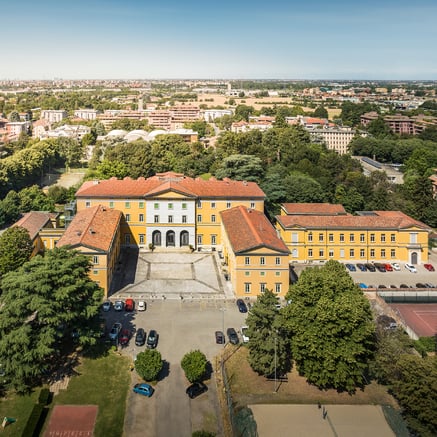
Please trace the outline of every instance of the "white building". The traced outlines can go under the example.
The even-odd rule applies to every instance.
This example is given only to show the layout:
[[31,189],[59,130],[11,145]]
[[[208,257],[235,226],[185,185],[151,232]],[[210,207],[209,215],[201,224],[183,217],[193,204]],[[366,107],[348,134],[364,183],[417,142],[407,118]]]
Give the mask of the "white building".
[[95,120],[99,111],[98,111],[94,109],[82,109],[74,111],[74,116],[85,120]]
[[204,110],[202,111],[203,117],[206,122],[210,122],[216,119],[216,118],[220,118],[226,115],[232,116],[233,112],[231,109],[207,109],[209,110]]
[[348,152],[348,148],[350,143],[354,137],[356,132],[352,129],[348,127],[339,127],[337,128],[327,127],[325,128],[307,129],[310,134],[312,141],[317,142],[321,142],[325,144],[329,150],[333,150],[340,154],[344,154]]
[[55,123],[67,118],[68,114],[65,110],[42,110],[41,113],[41,119],[45,119],[49,121],[51,123]]

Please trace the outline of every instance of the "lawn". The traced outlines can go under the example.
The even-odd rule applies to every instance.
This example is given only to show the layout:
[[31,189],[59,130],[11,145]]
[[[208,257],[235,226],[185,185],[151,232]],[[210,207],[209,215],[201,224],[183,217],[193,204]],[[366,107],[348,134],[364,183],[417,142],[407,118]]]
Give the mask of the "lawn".
[[130,384],[131,378],[128,358],[110,351],[106,356],[95,358],[83,358],[81,363],[76,369],[77,375],[72,377],[66,390],[59,393],[53,400],[52,406],[57,404],[66,405],[98,405],[98,412],[94,436],[97,437],[123,435],[123,428],[127,394]]
[[[287,375],[288,379],[286,382],[276,382],[277,389],[275,394],[275,381],[259,376],[252,370],[247,361],[248,349],[242,346],[234,355],[228,354],[229,358],[226,362],[226,367],[231,386],[231,390],[234,400],[241,406],[250,404],[265,403],[279,403],[284,404],[288,403],[309,404],[320,402],[324,404],[372,404],[397,406],[396,402],[393,397],[388,394],[387,388],[373,382],[362,390],[358,389],[356,393],[352,395],[344,392],[340,393],[335,390],[321,390],[314,386],[307,383],[305,378],[299,376],[295,368]],[[228,348],[229,353],[233,349]]]

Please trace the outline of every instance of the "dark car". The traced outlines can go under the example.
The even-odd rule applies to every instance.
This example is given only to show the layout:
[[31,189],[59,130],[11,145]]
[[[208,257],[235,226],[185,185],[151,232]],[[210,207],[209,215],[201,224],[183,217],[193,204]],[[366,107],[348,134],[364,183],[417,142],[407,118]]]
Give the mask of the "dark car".
[[385,285],[381,284],[379,286],[378,284],[378,289],[386,289],[387,287]]
[[123,329],[120,336],[119,343],[119,344],[123,346],[127,346],[129,343],[129,342],[131,335],[130,331],[127,329]]
[[366,269],[372,272],[375,272],[376,270],[375,266],[371,263],[366,263],[365,265]]
[[401,284],[399,288],[411,288],[406,284]]
[[384,264],[380,263],[375,263],[374,266],[379,272],[386,272],[386,269]]
[[216,331],[215,334],[215,339],[217,344],[224,344],[225,342],[225,337],[222,331]]
[[143,328],[139,328],[136,332],[135,339],[135,345],[138,346],[142,346],[145,344],[146,338],[146,333]]
[[425,284],[421,283],[416,283],[416,288],[427,288]]
[[154,330],[150,330],[147,339],[147,347],[150,348],[156,348],[158,340],[158,335],[156,331]]
[[234,328],[228,328],[227,330],[227,334],[230,343],[235,345],[239,343],[239,339],[237,334]]
[[352,272],[355,271],[356,271],[356,267],[352,264],[348,263],[345,265],[348,270]]
[[188,398],[192,399],[200,395],[208,390],[208,388],[204,383],[200,382],[195,382],[186,389],[186,394],[190,397]]
[[361,263],[357,263],[356,265],[359,270],[365,272],[367,270],[365,265]]
[[242,313],[246,313],[247,311],[247,307],[245,303],[242,299],[237,299],[236,303],[240,312]]

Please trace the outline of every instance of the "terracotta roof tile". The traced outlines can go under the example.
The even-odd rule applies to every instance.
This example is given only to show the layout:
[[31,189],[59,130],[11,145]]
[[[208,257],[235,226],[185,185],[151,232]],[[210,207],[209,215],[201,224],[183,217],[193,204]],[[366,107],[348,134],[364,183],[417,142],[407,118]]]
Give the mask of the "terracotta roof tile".
[[108,252],[122,216],[121,212],[98,205],[94,207],[85,209],[78,212],[67,229],[64,234],[57,243],[58,248],[69,244],[71,247],[83,246]]
[[206,180],[198,178],[195,179],[171,172],[161,173],[147,179],[143,178],[136,179],[126,178],[119,180],[115,178],[101,181],[88,181],[84,183],[76,193],[76,198],[121,198],[143,198],[152,194],[164,191],[173,190],[191,196],[197,196],[203,198],[265,198],[265,194],[255,182],[235,181],[227,179],[219,181],[214,179]]
[[282,203],[282,208],[287,215],[332,215],[347,214],[344,208],[341,204],[319,203]]
[[45,227],[53,227],[51,223],[51,218],[56,217],[57,214],[55,213],[35,211],[32,211],[25,214],[22,218],[12,225],[12,227],[22,227],[28,230],[30,237],[32,241],[36,238],[40,230]]
[[221,212],[222,221],[230,242],[232,248],[235,253],[243,252],[261,247],[265,247],[288,254],[289,251],[284,242],[278,237],[275,229],[262,212],[247,208],[243,206],[238,206]]

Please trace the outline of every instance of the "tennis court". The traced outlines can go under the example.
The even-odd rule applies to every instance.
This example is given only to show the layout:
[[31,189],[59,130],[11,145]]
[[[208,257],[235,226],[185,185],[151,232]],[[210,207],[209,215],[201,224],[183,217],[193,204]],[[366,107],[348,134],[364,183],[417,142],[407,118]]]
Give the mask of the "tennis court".
[[390,307],[394,309],[405,323],[420,337],[429,337],[437,334],[437,304],[432,303],[412,304],[406,304],[402,303],[396,304],[391,303]]

